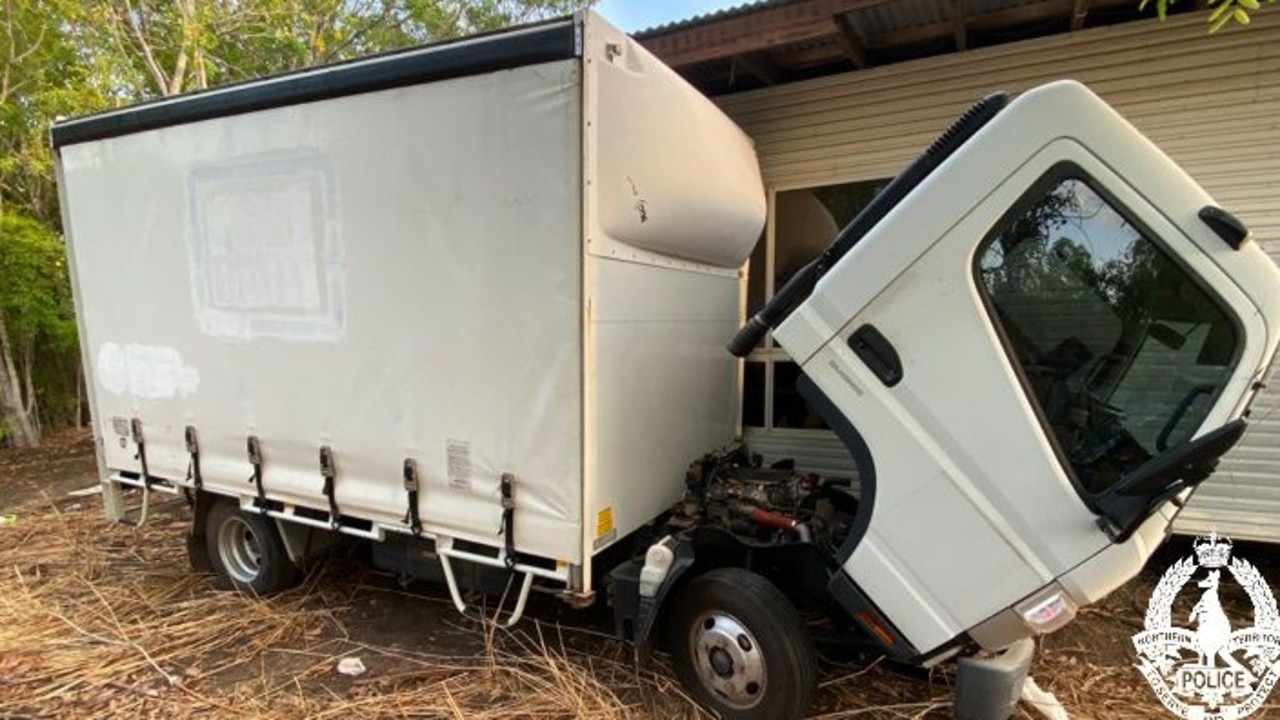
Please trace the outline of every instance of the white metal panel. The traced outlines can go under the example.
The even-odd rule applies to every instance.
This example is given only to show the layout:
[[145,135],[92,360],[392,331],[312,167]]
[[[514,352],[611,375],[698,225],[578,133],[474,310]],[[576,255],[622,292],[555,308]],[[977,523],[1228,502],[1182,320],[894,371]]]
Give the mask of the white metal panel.
[[268,498],[325,509],[317,449],[330,444],[337,464],[336,501],[343,514],[398,526],[406,512],[400,465],[407,456],[418,460],[424,483],[420,506],[427,529],[498,545],[500,474],[516,474],[516,545],[522,551],[578,563],[581,557],[580,198],[580,64],[572,60],[235,116],[63,147],[62,159],[89,358],[95,360],[97,431],[106,436],[106,462],[113,469],[138,471],[134,447],[115,434],[113,418],[142,418],[151,473],[181,480],[188,465],[181,436],[188,423],[199,429],[206,486],[222,493],[251,495],[245,436],[260,437]]
[[656,517],[682,496],[687,466],[704,454],[733,442],[737,413],[737,364],[724,347],[741,322],[739,268],[762,233],[766,201],[751,141],[720,110],[637,43],[591,14],[584,29],[584,151],[585,163],[584,240],[587,260],[584,269],[585,466],[588,480],[584,493],[584,546],[601,550]]
[[722,277],[592,256],[593,280],[590,339],[594,364],[590,372],[595,394],[593,432],[588,439],[598,459],[593,501],[586,521],[592,525],[592,546],[599,550],[654,519],[682,497],[687,466],[708,452],[726,447],[733,439],[736,420],[736,360],[725,351],[725,340],[738,328],[738,282],[736,277]]
[[[1249,26],[1208,36],[1196,16],[1154,20],[1083,31],[839,75],[720,98],[720,104],[755,140],[767,183],[778,189],[891,176],[904,167],[971,102],[997,89],[1016,92],[1053,79],[1071,78],[1083,81],[1167,153],[1225,207],[1243,219],[1272,259],[1280,257],[1280,205],[1274,202],[1280,180],[1280,16],[1262,14]],[[1233,537],[1280,540],[1280,391],[1274,384],[1257,398],[1249,432],[1178,518],[1175,530],[1202,533],[1213,527]]]
[[593,15],[588,22],[584,61],[587,65],[588,89],[594,146],[588,153],[593,175],[590,187],[594,227],[589,229],[589,250],[597,255],[733,276],[748,257],[762,230],[766,204],[759,168],[750,139],[710,101],[639,44]]

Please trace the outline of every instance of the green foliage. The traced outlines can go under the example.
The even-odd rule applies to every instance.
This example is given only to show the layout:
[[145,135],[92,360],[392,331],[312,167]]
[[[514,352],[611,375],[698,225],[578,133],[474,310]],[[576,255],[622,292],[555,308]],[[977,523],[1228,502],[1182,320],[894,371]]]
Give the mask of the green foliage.
[[47,0],[38,4],[8,1],[0,8],[0,214],[12,207],[38,220],[56,225],[58,213],[51,158],[46,135],[50,120],[58,116],[82,114],[103,108],[108,104],[91,81],[92,70],[86,67],[65,21],[76,17],[78,3],[67,0]]
[[570,12],[590,4],[590,0],[84,0],[79,28],[81,45],[99,68],[108,70],[117,92],[131,98],[166,95],[363,56],[405,46],[452,38]]
[[30,218],[15,214],[0,217],[0,311],[4,316],[11,339],[16,343],[38,338],[56,349],[75,348],[76,330],[62,240],[45,225]]
[[[0,218],[0,316],[8,343],[9,355],[4,361],[15,377],[23,380],[21,393],[1,409],[12,427],[14,413],[26,413],[29,408],[44,408],[43,417],[56,425],[76,422],[79,413],[74,399],[77,365],[76,329],[62,240],[50,228],[31,218],[11,213]],[[45,407],[40,399],[49,401]]]
[[[1206,0],[1211,10],[1207,20],[1209,33],[1216,33],[1229,23],[1234,22],[1240,25],[1248,25],[1251,20],[1251,13],[1258,11],[1261,7],[1259,0]],[[1170,7],[1179,0],[1155,0],[1157,15],[1162,20],[1166,19]],[[1141,0],[1139,10],[1145,10],[1151,0]],[[1273,4],[1276,0],[1265,0],[1267,4]]]

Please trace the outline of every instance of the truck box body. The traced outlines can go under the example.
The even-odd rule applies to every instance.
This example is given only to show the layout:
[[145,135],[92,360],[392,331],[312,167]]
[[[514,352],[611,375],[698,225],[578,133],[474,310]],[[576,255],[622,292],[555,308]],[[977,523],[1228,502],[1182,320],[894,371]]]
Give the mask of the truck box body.
[[587,16],[164,100],[61,125],[53,130],[94,421],[106,474],[189,484],[192,465],[183,431],[196,429],[203,489],[254,503],[257,491],[246,446],[251,436],[261,445],[261,483],[274,515],[333,523],[318,454],[328,446],[335,469],[332,498],[346,531],[377,537],[409,528],[406,458],[419,469],[419,517],[430,536],[503,546],[501,476],[514,475],[514,549],[545,560],[559,578],[680,499],[687,461],[733,440],[736,420],[736,367],[722,347],[741,317],[738,268],[759,236],[766,207],[751,141],[705,99],[626,36]]

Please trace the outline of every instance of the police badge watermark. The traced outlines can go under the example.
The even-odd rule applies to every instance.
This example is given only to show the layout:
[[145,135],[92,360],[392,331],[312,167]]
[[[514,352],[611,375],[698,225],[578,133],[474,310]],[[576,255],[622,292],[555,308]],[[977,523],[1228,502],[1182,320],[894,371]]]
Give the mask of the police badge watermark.
[[[1260,572],[1246,560],[1231,557],[1232,546],[1229,540],[1213,534],[1194,543],[1194,556],[1181,559],[1167,570],[1152,593],[1144,623],[1145,630],[1132,638],[1140,660],[1138,667],[1164,705],[1175,715],[1186,720],[1233,720],[1246,717],[1262,706],[1280,677],[1280,616],[1274,596]],[[1234,630],[1219,601],[1219,584],[1232,580],[1245,590],[1253,606],[1254,626]],[[1193,580],[1202,593],[1186,620],[1195,629],[1174,626],[1172,606],[1181,589]]]

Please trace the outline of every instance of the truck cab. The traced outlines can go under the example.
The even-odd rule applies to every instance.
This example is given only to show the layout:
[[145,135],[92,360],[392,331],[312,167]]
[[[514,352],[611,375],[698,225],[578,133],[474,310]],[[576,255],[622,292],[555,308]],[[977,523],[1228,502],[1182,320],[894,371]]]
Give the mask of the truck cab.
[[[1179,506],[1243,433],[1249,408],[1276,350],[1280,317],[1280,273],[1243,226],[1148,140],[1084,86],[1065,80],[1027,91],[1015,100],[993,95],[976,105],[846,227],[822,256],[796,275],[734,338],[729,350],[743,358],[768,331],[803,372],[796,389],[844,442],[858,470],[856,492],[815,482],[782,496],[737,477],[696,482],[693,503],[709,507],[691,532],[676,532],[668,583],[702,553],[721,559],[736,541],[751,549],[742,554],[794,600],[796,584],[814,583],[779,569],[809,562],[826,583],[826,608],[898,660],[927,665],[961,656],[959,717],[1006,716],[1031,659],[1029,638],[1056,629],[1136,575],[1165,537]],[[756,638],[739,601],[695,580],[685,590],[702,614],[676,604],[668,637],[686,680],[726,717],[773,717],[800,713],[808,699],[791,692],[790,705],[769,694],[804,682],[805,660],[742,650],[779,631],[770,620]],[[836,523],[818,516],[823,501],[806,500],[809,490],[820,496],[857,496],[836,504]],[[795,544],[820,545],[819,558],[801,559]],[[717,616],[708,593],[736,608]],[[650,553],[646,567],[664,566],[663,552]],[[792,558],[770,562],[770,552]]]

